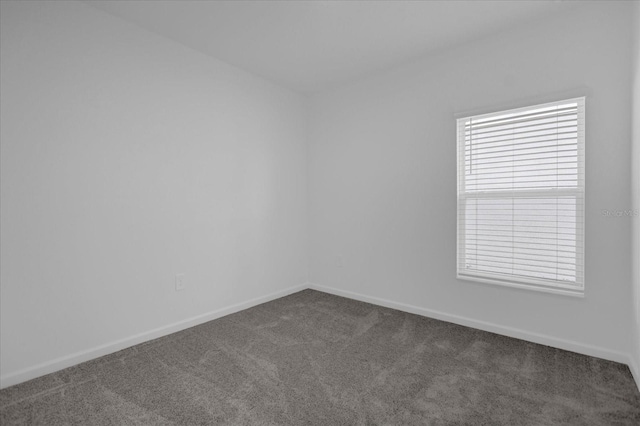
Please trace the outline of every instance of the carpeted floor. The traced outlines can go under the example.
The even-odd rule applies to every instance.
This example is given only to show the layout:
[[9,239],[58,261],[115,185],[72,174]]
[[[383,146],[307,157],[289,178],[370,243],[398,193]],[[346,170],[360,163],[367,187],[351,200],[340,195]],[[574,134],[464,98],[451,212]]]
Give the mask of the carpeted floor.
[[184,425],[215,424],[250,425],[350,425],[373,424],[396,425],[640,425],[640,396],[628,368],[623,365],[309,290],[304,291],[187,330],[0,391],[0,424],[81,425]]

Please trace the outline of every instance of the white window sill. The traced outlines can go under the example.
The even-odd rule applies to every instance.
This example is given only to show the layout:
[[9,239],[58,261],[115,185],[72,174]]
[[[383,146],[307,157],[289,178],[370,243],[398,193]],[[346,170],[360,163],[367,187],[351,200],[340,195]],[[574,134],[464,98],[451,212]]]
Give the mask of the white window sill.
[[496,285],[533,291],[549,293],[572,297],[585,298],[584,289],[575,289],[555,287],[551,287],[533,284],[520,283],[498,279],[476,276],[462,274],[458,273],[457,276],[458,279],[478,283]]

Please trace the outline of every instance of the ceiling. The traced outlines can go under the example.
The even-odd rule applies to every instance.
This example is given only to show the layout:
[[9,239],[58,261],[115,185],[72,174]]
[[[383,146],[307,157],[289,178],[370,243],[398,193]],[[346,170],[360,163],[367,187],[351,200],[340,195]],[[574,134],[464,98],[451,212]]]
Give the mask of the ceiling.
[[97,0],[88,4],[204,53],[302,93],[309,93],[325,90],[372,72],[390,67],[440,49],[467,42],[575,6],[577,2],[549,1],[261,1],[118,1]]

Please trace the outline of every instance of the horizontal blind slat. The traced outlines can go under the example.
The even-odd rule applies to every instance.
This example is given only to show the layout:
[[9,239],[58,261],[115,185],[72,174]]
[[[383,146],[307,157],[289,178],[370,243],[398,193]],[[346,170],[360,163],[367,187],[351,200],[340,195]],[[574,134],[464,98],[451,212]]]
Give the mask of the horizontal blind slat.
[[488,135],[482,138],[477,138],[472,135],[467,135],[465,140],[467,144],[466,149],[478,149],[487,148],[493,146],[500,146],[527,143],[537,138],[546,139],[565,138],[569,135],[576,135],[583,131],[575,122],[562,128],[544,129],[538,129],[525,132],[512,132],[496,135]]
[[519,114],[512,117],[504,118],[498,117],[492,120],[484,120],[480,119],[475,121],[471,120],[465,123],[465,128],[468,129],[493,127],[508,124],[522,124],[540,117],[548,117],[552,116],[555,117],[563,115],[574,114],[579,110],[576,106],[569,106],[542,112],[535,112]]

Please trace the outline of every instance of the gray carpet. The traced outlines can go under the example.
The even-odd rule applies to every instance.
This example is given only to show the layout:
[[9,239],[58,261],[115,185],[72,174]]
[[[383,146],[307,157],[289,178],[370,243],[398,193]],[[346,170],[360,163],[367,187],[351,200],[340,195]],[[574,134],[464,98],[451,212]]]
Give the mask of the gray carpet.
[[248,425],[356,425],[373,424],[396,425],[640,425],[640,396],[627,366],[598,359],[313,291],[307,290],[262,305],[0,391],[0,424],[81,425],[184,425],[217,424]]

